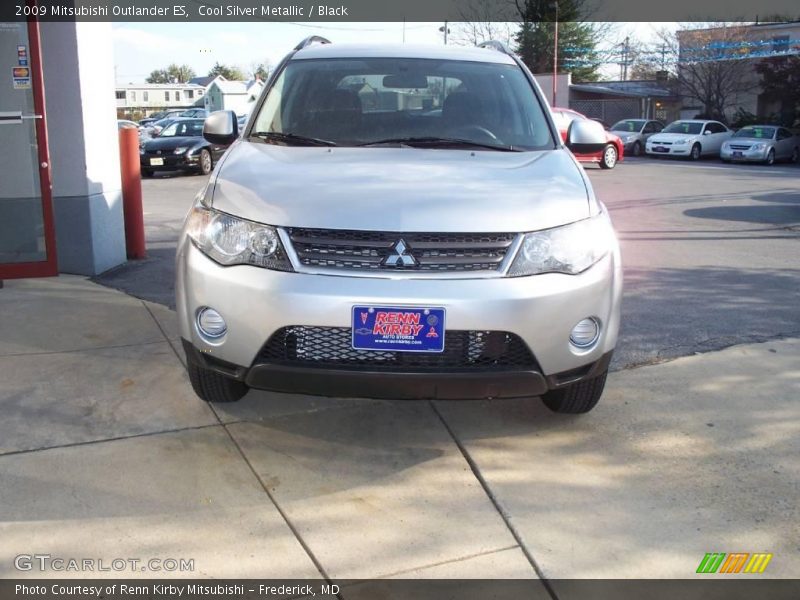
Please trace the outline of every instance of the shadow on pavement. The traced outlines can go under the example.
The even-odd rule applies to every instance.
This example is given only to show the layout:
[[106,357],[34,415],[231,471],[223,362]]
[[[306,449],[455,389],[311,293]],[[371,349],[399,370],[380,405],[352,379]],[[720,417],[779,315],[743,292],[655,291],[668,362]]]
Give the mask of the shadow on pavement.
[[148,248],[146,259],[127,262],[121,266],[96,276],[92,280],[99,284],[119,290],[139,298],[164,305],[174,310],[175,306],[174,288],[175,268],[175,246],[154,249]]

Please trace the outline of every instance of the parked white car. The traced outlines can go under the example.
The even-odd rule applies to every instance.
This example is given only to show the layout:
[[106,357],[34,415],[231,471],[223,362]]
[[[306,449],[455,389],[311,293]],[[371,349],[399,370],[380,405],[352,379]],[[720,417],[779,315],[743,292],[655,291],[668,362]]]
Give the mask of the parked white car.
[[800,138],[784,127],[765,125],[754,125],[744,127],[736,132],[731,139],[723,143],[719,157],[725,162],[734,161],[761,162],[771,165],[780,160],[787,160],[791,162],[797,162],[800,154]]
[[723,142],[733,135],[733,131],[718,121],[704,120],[679,120],[668,125],[661,133],[651,136],[646,142],[646,154],[657,156],[679,156],[697,160],[704,155],[718,156],[720,152]]

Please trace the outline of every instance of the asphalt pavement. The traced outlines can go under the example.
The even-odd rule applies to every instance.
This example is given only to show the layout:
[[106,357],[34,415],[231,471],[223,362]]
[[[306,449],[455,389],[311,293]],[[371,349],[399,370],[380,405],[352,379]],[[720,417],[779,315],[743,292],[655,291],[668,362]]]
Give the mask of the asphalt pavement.
[[[727,165],[711,159],[693,163],[671,159],[629,158],[610,171],[586,166],[598,197],[607,204],[621,240],[625,278],[621,336],[611,369],[617,370],[745,343],[800,335],[800,311],[796,310],[800,290],[800,167],[796,165]],[[174,251],[184,217],[206,179],[199,175],[161,175],[143,182],[148,259],[133,262],[96,278],[97,282],[143,299],[174,308]]]

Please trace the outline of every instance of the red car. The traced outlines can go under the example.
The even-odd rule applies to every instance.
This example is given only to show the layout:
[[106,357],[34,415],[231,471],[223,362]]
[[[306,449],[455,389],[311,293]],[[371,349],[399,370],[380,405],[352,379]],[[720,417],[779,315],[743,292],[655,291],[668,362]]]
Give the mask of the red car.
[[[575,153],[576,158],[582,162],[598,163],[602,169],[613,169],[617,162],[623,161],[623,143],[619,137],[607,131],[606,132],[606,139],[608,143],[602,151],[587,154]],[[555,107],[551,109],[555,123],[563,140],[566,141],[567,130],[572,121],[576,119],[588,120],[586,116],[570,109]]]

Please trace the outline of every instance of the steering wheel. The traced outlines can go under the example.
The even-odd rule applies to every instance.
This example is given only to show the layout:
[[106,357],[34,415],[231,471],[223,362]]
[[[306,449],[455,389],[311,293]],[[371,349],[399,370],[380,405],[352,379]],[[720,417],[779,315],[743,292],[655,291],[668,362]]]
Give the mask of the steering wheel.
[[497,136],[491,131],[484,127],[477,125],[465,125],[456,128],[453,133],[465,135],[463,137],[468,137],[470,133],[477,134],[478,139],[482,138],[494,142],[498,140]]

